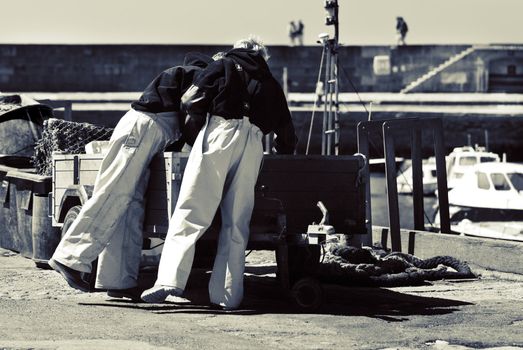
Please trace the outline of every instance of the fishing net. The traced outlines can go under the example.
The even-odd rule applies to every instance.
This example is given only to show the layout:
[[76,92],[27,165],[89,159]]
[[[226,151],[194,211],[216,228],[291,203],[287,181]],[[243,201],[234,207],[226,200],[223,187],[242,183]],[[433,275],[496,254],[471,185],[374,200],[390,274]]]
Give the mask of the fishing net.
[[114,129],[102,126],[98,126],[88,123],[83,123],[67,121],[53,118],[50,118],[44,121],[42,136],[37,142],[35,146],[35,151],[32,160],[38,174],[48,176],[52,175],[52,154],[55,152],[73,154],[85,153],[85,145],[92,141],[103,140],[109,140]]

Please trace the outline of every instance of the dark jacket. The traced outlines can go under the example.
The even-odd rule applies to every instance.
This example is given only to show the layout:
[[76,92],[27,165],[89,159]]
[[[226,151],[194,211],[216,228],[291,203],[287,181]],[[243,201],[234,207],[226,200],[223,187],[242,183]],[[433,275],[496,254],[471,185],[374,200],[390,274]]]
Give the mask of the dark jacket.
[[[210,64],[195,80],[192,86],[182,98],[182,106],[189,115],[204,115],[208,113],[228,119],[239,119],[249,115],[250,122],[259,127],[264,134],[274,131],[276,136],[275,141],[275,147],[278,153],[290,154],[294,152],[297,140],[291,116],[283,90],[272,74],[264,58],[257,52],[247,49],[232,49],[226,53],[225,57]],[[252,89],[251,94],[247,93],[249,85]],[[247,101],[250,108],[244,108]],[[250,85],[251,79],[256,81]]]
[[176,66],[165,70],[152,80],[150,84],[144,90],[139,100],[132,102],[131,107],[136,110],[144,112],[156,113],[169,112],[176,112],[180,111],[180,100],[182,95],[193,82],[196,74],[202,71],[209,63],[213,61],[211,57],[195,52],[190,52],[185,57],[183,66]]

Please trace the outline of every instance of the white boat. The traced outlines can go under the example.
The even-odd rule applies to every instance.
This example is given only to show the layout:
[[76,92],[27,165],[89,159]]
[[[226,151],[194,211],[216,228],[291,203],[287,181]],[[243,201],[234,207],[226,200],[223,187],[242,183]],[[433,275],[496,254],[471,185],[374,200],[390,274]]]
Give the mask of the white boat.
[[[484,147],[477,147],[465,146],[455,148],[446,158],[447,186],[449,190],[453,188],[455,184],[463,175],[466,171],[476,164],[492,162],[500,163],[500,158],[498,154],[492,152],[486,151]],[[423,160],[422,169],[423,188],[424,194],[434,194],[437,189],[437,175],[435,157],[433,157]],[[412,167],[410,166],[397,176],[397,185],[398,193],[407,194],[412,193]]]
[[464,235],[487,238],[508,240],[519,241],[523,242],[523,221],[510,221],[506,222],[500,221],[489,221],[475,222],[465,219],[454,225],[452,225],[452,230]]
[[523,164],[501,162],[499,163],[485,163],[477,164],[464,172],[463,176],[455,183],[455,187],[448,193],[451,230],[467,235],[515,240],[523,240]]
[[[423,160],[422,167],[423,194],[434,194],[437,189],[437,177],[435,157],[431,157]],[[412,179],[413,181],[412,166],[408,166],[405,170],[399,172],[397,179],[397,190],[399,194],[411,194],[413,190]]]
[[484,147],[475,146],[474,148],[470,146],[456,147],[446,158],[447,176],[447,186],[449,190],[454,188],[456,182],[461,179],[466,171],[475,165],[481,163],[489,163],[494,162],[499,163],[500,159],[499,155],[495,153],[487,151]]

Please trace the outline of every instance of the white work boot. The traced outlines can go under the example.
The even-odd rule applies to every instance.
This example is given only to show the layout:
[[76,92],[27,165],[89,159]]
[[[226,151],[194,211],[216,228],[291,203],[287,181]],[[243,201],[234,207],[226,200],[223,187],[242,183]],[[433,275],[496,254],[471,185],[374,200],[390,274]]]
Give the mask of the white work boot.
[[144,291],[141,295],[142,300],[148,303],[163,303],[168,296],[175,296],[179,297],[183,294],[183,290],[179,288],[168,286],[156,285],[151,288]]

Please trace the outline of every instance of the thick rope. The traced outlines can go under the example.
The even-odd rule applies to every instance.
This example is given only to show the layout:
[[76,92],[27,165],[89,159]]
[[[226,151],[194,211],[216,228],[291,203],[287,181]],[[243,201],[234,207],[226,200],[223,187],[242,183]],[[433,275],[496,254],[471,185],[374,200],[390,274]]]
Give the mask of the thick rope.
[[336,283],[354,285],[389,286],[410,285],[418,285],[426,281],[446,279],[476,278],[466,263],[449,256],[438,256],[424,260],[418,258],[410,254],[400,253],[387,253],[382,250],[361,249],[337,244],[328,244],[324,258],[319,269],[320,275],[323,279]]

